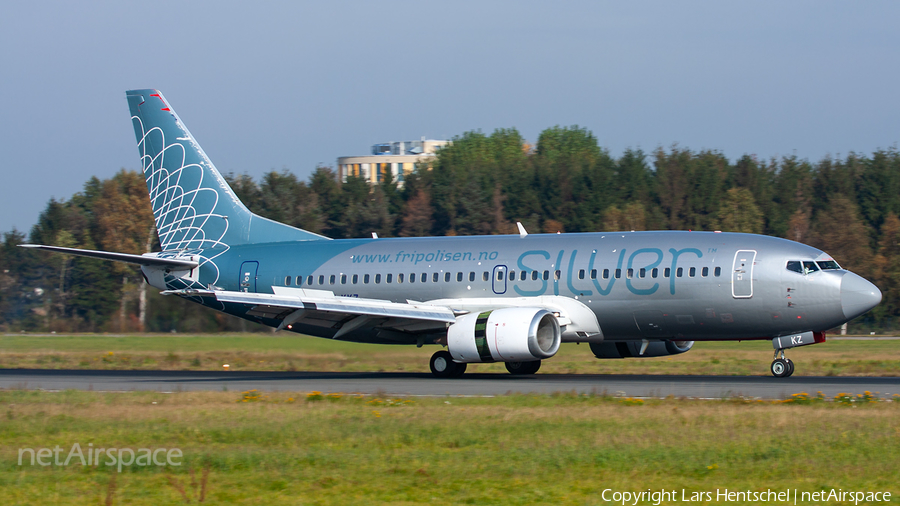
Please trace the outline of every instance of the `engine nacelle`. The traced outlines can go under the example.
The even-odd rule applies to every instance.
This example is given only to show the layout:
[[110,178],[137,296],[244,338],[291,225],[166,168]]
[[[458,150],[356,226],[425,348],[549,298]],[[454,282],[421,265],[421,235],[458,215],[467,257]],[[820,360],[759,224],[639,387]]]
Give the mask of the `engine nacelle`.
[[689,351],[692,347],[695,341],[657,341],[649,342],[645,351],[641,354],[642,341],[629,341],[625,342],[608,342],[590,343],[590,347],[596,358],[601,359],[617,359],[633,357],[642,357],[640,358],[667,356],[683,353]]
[[558,320],[550,311],[540,308],[515,307],[468,314],[460,317],[448,329],[448,350],[455,361],[468,363],[479,362],[526,362],[549,358],[556,354],[561,342],[561,332]]

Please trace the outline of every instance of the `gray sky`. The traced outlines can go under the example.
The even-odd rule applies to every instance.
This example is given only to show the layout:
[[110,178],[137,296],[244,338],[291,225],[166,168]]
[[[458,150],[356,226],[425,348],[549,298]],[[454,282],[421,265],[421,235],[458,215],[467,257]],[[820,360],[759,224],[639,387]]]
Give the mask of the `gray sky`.
[[122,168],[137,170],[139,160],[123,91],[136,88],[159,88],[222,172],[245,172],[257,179],[264,171],[289,169],[305,180],[317,164],[334,165],[336,157],[367,153],[371,144],[384,141],[450,137],[470,130],[515,127],[531,142],[547,126],[576,124],[589,128],[615,157],[630,146],[651,150],[672,145],[721,151],[732,160],[748,152],[764,158],[794,154],[816,162],[824,156],[894,147],[900,139],[898,86],[900,70],[900,2],[526,2],[509,0],[468,2],[221,2],[6,2],[0,22],[0,93],[3,102],[0,138],[4,181],[0,202],[0,232],[16,228],[28,232],[51,197],[69,199],[91,175],[106,179]]

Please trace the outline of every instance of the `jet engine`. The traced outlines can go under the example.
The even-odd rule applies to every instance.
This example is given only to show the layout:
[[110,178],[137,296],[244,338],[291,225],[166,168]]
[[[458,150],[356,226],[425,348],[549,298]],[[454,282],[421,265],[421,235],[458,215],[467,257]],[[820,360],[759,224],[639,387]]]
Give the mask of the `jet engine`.
[[649,342],[643,354],[640,353],[643,343],[642,341],[612,342],[604,342],[590,343],[591,350],[598,359],[616,359],[634,357],[656,357],[680,354],[689,351],[692,347],[695,341],[657,341]]
[[557,354],[561,341],[561,331],[557,317],[548,310],[541,308],[515,307],[469,314],[459,317],[448,329],[448,350],[456,362],[466,363],[481,362],[527,362],[549,358]]

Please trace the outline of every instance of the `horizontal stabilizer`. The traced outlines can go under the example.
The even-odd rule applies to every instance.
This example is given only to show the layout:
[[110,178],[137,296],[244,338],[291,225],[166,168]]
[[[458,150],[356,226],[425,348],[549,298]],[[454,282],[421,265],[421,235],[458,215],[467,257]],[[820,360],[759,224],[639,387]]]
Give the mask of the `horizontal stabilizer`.
[[164,267],[173,268],[192,269],[197,267],[199,263],[191,260],[183,259],[160,258],[155,256],[120,253],[91,250],[53,246],[29,244],[19,244],[22,247],[45,250],[53,252],[85,257],[129,263],[138,265]]

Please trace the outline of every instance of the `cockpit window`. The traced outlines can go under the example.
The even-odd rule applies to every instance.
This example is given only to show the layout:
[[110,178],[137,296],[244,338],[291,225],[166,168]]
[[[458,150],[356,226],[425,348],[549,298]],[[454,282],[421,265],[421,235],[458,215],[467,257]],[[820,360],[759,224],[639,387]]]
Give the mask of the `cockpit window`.
[[814,272],[819,270],[819,269],[815,262],[811,261],[804,261],[803,264],[804,270],[808,273]]
[[816,262],[822,270],[839,270],[842,268],[833,260],[828,260],[826,261],[820,261]]
[[787,270],[802,274],[803,272],[802,266],[800,261],[788,261],[786,266]]

